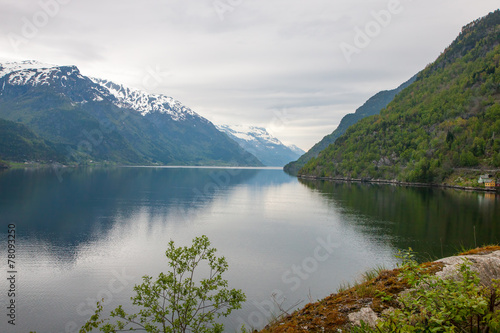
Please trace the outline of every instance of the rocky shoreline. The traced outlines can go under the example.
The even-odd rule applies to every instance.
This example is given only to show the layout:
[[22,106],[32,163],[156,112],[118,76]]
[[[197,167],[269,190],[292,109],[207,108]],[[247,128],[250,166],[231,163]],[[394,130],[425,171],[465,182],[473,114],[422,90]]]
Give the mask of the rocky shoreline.
[[[395,296],[409,288],[407,284],[399,277],[399,268],[391,270],[381,270],[376,277],[358,284],[351,288],[331,295],[317,302],[311,303],[289,315],[284,316],[273,322],[259,332],[264,333],[307,332],[349,332],[349,328],[363,321],[373,326],[384,311],[390,311],[396,304],[392,301],[386,301],[381,295]],[[471,269],[477,272],[482,284],[487,286],[491,284],[493,279],[500,279],[500,246],[488,246],[479,248],[454,256],[441,259],[420,265],[430,273],[443,278],[455,278],[459,273],[459,267],[466,258],[471,264]]]

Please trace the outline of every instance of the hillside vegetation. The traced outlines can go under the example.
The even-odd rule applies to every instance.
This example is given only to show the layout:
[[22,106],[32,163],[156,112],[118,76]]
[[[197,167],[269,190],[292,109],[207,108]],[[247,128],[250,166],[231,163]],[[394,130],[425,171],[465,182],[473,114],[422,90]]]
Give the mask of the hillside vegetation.
[[458,37],[441,55],[437,60],[418,75],[417,81],[404,90],[378,115],[366,118],[351,127],[333,144],[307,163],[299,172],[299,176],[332,177],[377,179],[396,179],[401,181],[442,183],[460,181],[459,174],[468,171],[498,170],[500,164],[500,9],[464,27]]
[[[26,126],[22,124],[0,119],[0,155],[2,159],[19,162],[30,161],[37,161],[41,160],[48,161],[62,160],[64,154],[50,142],[43,140],[34,133]],[[0,161],[0,169],[3,166],[2,161]]]
[[370,98],[360,107],[353,113],[348,114],[343,117],[338,127],[330,134],[326,136],[319,142],[314,145],[308,152],[304,154],[296,161],[288,163],[284,168],[284,171],[293,175],[297,175],[298,171],[311,159],[318,156],[320,152],[336,141],[338,138],[346,132],[348,128],[356,123],[360,120],[367,117],[378,114],[393,100],[396,95],[416,80],[416,75],[395,89],[382,91],[379,92]]

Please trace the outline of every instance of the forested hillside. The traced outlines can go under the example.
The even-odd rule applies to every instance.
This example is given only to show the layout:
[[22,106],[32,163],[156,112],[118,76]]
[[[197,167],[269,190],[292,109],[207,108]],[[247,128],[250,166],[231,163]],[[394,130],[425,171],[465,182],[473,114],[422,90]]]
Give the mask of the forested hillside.
[[43,140],[35,134],[26,126],[22,124],[0,119],[0,169],[1,167],[1,159],[6,160],[19,162],[44,160],[45,161],[58,161],[63,160],[64,156],[60,149],[58,149],[50,142]]
[[308,152],[304,154],[296,161],[288,163],[284,168],[285,172],[293,175],[297,175],[298,171],[311,159],[318,156],[320,152],[336,141],[339,137],[345,133],[348,128],[356,123],[360,120],[367,117],[378,114],[393,100],[396,95],[415,81],[416,75],[395,89],[381,91],[370,98],[360,107],[353,113],[345,115],[336,129],[330,134],[326,136],[319,142],[312,147]]
[[464,27],[458,37],[441,55],[436,61],[419,74],[416,82],[402,92],[378,115],[366,118],[349,128],[345,134],[302,168],[298,174],[322,177],[335,177],[381,179],[396,179],[401,181],[442,183],[456,181],[458,174],[465,170],[490,171],[500,167],[500,10],[493,13]]

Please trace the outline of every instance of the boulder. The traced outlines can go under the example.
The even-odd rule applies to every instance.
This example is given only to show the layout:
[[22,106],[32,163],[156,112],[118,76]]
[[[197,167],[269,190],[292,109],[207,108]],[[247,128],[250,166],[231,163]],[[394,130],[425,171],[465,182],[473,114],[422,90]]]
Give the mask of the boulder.
[[460,275],[458,270],[460,265],[464,263],[464,260],[469,261],[471,265],[471,270],[477,272],[482,284],[486,286],[490,286],[493,279],[500,279],[500,251],[496,251],[489,253],[483,254],[456,256],[441,259],[436,261],[445,264],[442,270],[436,273],[436,276],[443,278],[448,278],[457,279]]

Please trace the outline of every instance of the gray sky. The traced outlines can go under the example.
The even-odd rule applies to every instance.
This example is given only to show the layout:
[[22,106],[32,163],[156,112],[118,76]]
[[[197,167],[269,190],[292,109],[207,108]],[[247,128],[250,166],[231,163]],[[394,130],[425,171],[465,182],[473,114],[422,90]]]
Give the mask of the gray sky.
[[335,129],[342,117],[353,111],[380,90],[393,89],[432,62],[457,36],[462,26],[498,8],[497,0],[240,0],[0,0],[0,59],[19,60],[33,59],[53,64],[78,66],[83,74],[108,79],[136,88],[173,97],[216,124],[239,124],[263,126],[284,142],[293,143],[306,150]]

